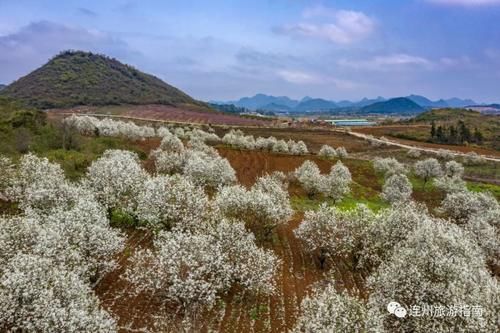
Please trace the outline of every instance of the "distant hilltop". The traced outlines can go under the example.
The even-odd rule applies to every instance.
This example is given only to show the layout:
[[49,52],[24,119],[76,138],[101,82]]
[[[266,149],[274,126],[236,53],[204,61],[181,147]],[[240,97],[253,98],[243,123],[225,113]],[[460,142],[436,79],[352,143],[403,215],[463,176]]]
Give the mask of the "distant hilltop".
[[176,106],[189,105],[209,109],[205,103],[197,101],[185,93],[154,76],[142,72],[115,59],[102,55],[80,51],[65,51],[54,57],[46,64],[14,82],[1,90],[0,94],[8,96],[22,101],[29,106],[40,108],[60,108],[81,105],[151,104],[163,104]]

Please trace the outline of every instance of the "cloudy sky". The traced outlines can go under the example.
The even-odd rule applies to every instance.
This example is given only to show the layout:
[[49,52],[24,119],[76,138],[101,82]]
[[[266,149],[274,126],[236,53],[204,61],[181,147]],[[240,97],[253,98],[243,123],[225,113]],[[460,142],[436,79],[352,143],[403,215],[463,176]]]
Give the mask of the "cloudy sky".
[[104,53],[153,74],[203,100],[228,100],[261,92],[298,98],[306,95],[337,100],[380,96],[391,97],[413,93],[435,98],[456,96],[486,102],[500,101],[500,0],[383,0],[329,1],[299,0],[205,1],[183,0],[104,1],[0,0],[0,83],[9,83],[43,64],[52,56],[65,49],[79,49]]

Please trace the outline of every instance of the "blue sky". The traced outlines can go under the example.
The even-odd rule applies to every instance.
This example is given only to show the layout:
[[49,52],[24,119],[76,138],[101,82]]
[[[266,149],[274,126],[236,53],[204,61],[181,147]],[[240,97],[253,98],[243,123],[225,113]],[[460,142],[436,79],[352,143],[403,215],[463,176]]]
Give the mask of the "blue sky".
[[199,99],[229,100],[261,92],[298,98],[306,95],[337,100],[379,96],[392,97],[413,93],[435,98],[458,96],[484,102],[500,101],[500,0],[441,0],[315,1],[311,0],[189,1],[116,1],[76,0],[58,1],[0,0],[0,83],[8,83],[38,67],[63,49],[80,49],[104,53],[159,77]]

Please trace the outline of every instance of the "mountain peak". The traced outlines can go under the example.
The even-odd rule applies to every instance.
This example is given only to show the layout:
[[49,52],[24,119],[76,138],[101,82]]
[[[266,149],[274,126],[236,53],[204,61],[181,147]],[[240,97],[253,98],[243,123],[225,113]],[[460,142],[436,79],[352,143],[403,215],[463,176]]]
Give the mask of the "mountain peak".
[[29,105],[40,108],[46,108],[69,107],[79,105],[146,104],[158,104],[177,105],[190,104],[204,107],[203,103],[196,101],[183,92],[154,76],[142,72],[129,65],[124,64],[113,58],[89,52],[79,51],[65,51],[52,58],[49,62],[3,89],[1,93],[14,98],[25,100]]

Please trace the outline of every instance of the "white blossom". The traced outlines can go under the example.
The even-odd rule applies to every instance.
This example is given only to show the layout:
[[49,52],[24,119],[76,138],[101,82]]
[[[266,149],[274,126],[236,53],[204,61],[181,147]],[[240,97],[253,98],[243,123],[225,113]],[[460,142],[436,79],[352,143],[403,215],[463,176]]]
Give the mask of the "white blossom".
[[213,236],[202,234],[195,234],[180,232],[167,232],[161,231],[155,241],[154,250],[139,250],[132,257],[133,267],[127,271],[126,278],[140,290],[146,290],[156,293],[160,293],[169,299],[188,306],[194,303],[206,304],[210,305],[216,301],[219,293],[230,287],[232,275],[227,253],[223,251],[220,243],[215,240]]
[[184,146],[181,140],[175,136],[173,135],[165,135],[163,137],[159,147],[159,149],[163,150],[163,151],[180,153],[184,151]]
[[480,155],[475,152],[471,151],[464,156],[464,163],[468,165],[480,165],[485,163],[486,161],[484,157]]
[[155,229],[169,229],[174,227],[181,229],[192,229],[198,227],[203,221],[206,216],[206,211],[208,208],[208,198],[202,188],[196,186],[188,179],[179,175],[173,176],[159,176],[153,177],[147,180],[138,195],[137,202],[137,216],[139,220],[146,223]]
[[403,174],[394,174],[385,181],[383,187],[381,197],[386,200],[392,203],[409,200],[411,196],[412,192],[412,186],[410,182],[407,177]]
[[444,200],[441,202],[440,211],[447,216],[450,217],[458,223],[463,223],[473,215],[484,213],[490,210],[500,209],[497,201],[491,194],[482,192],[479,193],[467,191],[456,192],[448,193]]
[[443,149],[438,149],[436,153],[437,157],[444,160],[448,160],[453,159],[454,155],[452,154],[454,153],[449,150]]
[[274,255],[272,251],[260,248],[255,243],[255,237],[252,233],[247,231],[243,223],[236,221],[221,220],[208,229],[207,233],[213,236],[220,244],[222,251],[227,254],[228,261],[231,266],[232,280],[242,286],[256,293],[271,294],[275,288],[275,275],[281,263],[279,259]]
[[467,191],[466,183],[465,182],[462,178],[457,176],[453,177],[442,176],[435,179],[433,183],[437,188],[447,193],[449,193]]
[[75,272],[55,263],[50,259],[28,254],[17,254],[5,267],[4,273],[0,275],[0,329],[7,331],[40,332],[116,332],[116,324],[110,315],[100,308],[99,301],[90,288]]
[[419,158],[421,155],[421,151],[420,151],[416,149],[409,149],[407,152],[407,156],[414,159]]
[[30,153],[22,157],[18,166],[14,173],[13,178],[11,178],[10,185],[6,190],[7,197],[11,200],[19,203],[19,207],[23,210],[36,210],[40,212],[48,212],[56,207],[69,206],[80,196],[81,191],[66,180],[63,169],[57,164],[49,162],[47,158],[40,158]]
[[455,161],[447,161],[445,165],[444,170],[444,174],[448,177],[462,177],[464,173],[464,167],[459,163]]
[[272,149],[273,152],[278,153],[288,153],[289,151],[289,147],[286,141],[282,140],[277,140]]
[[378,172],[383,174],[387,178],[393,175],[398,174],[406,174],[407,170],[404,164],[401,163],[394,158],[390,157],[391,158],[375,158],[373,165],[374,169]]
[[402,242],[406,239],[411,232],[422,223],[422,221],[428,214],[427,207],[411,201],[407,202],[396,203],[390,207],[379,211],[374,217],[368,225],[362,241],[360,265],[363,269],[371,270],[377,267],[389,257],[394,249]]
[[431,178],[438,177],[442,175],[442,171],[441,167],[439,163],[436,159],[432,158],[428,158],[428,159],[417,162],[414,167],[415,171],[415,174],[424,180],[424,186]]
[[323,145],[320,149],[318,155],[325,158],[331,159],[337,157],[337,151],[332,147],[328,145]]
[[299,142],[293,142],[293,143],[289,149],[289,152],[294,155],[303,155],[308,154],[308,149],[306,144],[302,141],[297,141]]
[[305,160],[303,164],[294,171],[294,178],[298,181],[309,196],[314,196],[315,194],[324,192],[326,185],[318,167],[315,163],[309,160]]
[[341,159],[346,158],[348,157],[348,153],[346,149],[343,147],[337,147],[336,151],[337,155],[337,157]]
[[177,152],[164,151],[160,149],[157,149],[151,152],[150,156],[154,161],[155,165],[155,169],[157,173],[166,174],[182,173],[186,162],[186,152],[181,152],[177,153]]
[[236,181],[236,175],[228,160],[219,156],[213,156],[201,151],[187,151],[186,160],[183,173],[196,184],[209,187],[214,188],[231,184]]
[[4,156],[0,155],[0,198],[1,200],[3,196],[5,200],[6,199],[6,195],[5,193],[6,189],[12,186],[12,182],[14,181],[15,173],[15,167],[12,161],[8,158]]
[[358,255],[360,252],[360,247],[363,233],[369,220],[373,218],[373,213],[367,208],[363,206],[358,206],[355,210],[347,212],[343,212],[334,207],[329,207],[323,203],[317,211],[307,211],[303,220],[297,229],[294,231],[295,235],[305,243],[305,247],[308,252],[317,253],[321,268],[323,268],[327,259],[333,256],[343,256]]
[[290,205],[287,185],[284,181],[284,175],[281,173],[276,173],[259,178],[252,188],[248,190],[239,185],[222,188],[217,195],[215,199],[216,205],[225,216],[232,218],[238,218],[244,220],[249,228],[256,229],[263,229],[265,236],[275,227],[279,224],[287,222],[293,212]]
[[333,199],[338,200],[350,192],[350,185],[352,182],[352,177],[350,172],[348,168],[339,160],[331,169],[330,173],[326,178],[326,185],[325,194]]
[[[454,331],[467,332],[488,332],[495,331],[497,323],[499,289],[498,282],[491,277],[485,266],[484,257],[478,246],[469,240],[466,234],[455,225],[426,217],[418,227],[394,251],[391,257],[380,265],[376,272],[367,280],[370,293],[368,304],[371,314],[369,318],[373,320],[369,326],[374,327],[381,325],[384,331],[393,332],[445,332],[452,326]],[[390,301],[396,301],[409,310],[414,306],[449,306],[480,306],[483,310],[483,316],[407,316],[402,320],[385,310]]]
[[333,284],[329,284],[326,288],[316,290],[312,296],[308,296],[301,302],[301,313],[292,332],[295,333],[320,333],[343,332],[365,332],[365,323],[367,319],[367,311],[365,305],[359,299],[344,292],[338,293]]
[[118,208],[133,212],[136,207],[136,202],[137,196],[148,176],[141,166],[137,155],[129,151],[117,150],[107,150],[98,160],[94,161],[88,169],[85,177],[84,184],[92,190],[99,202],[109,209]]

